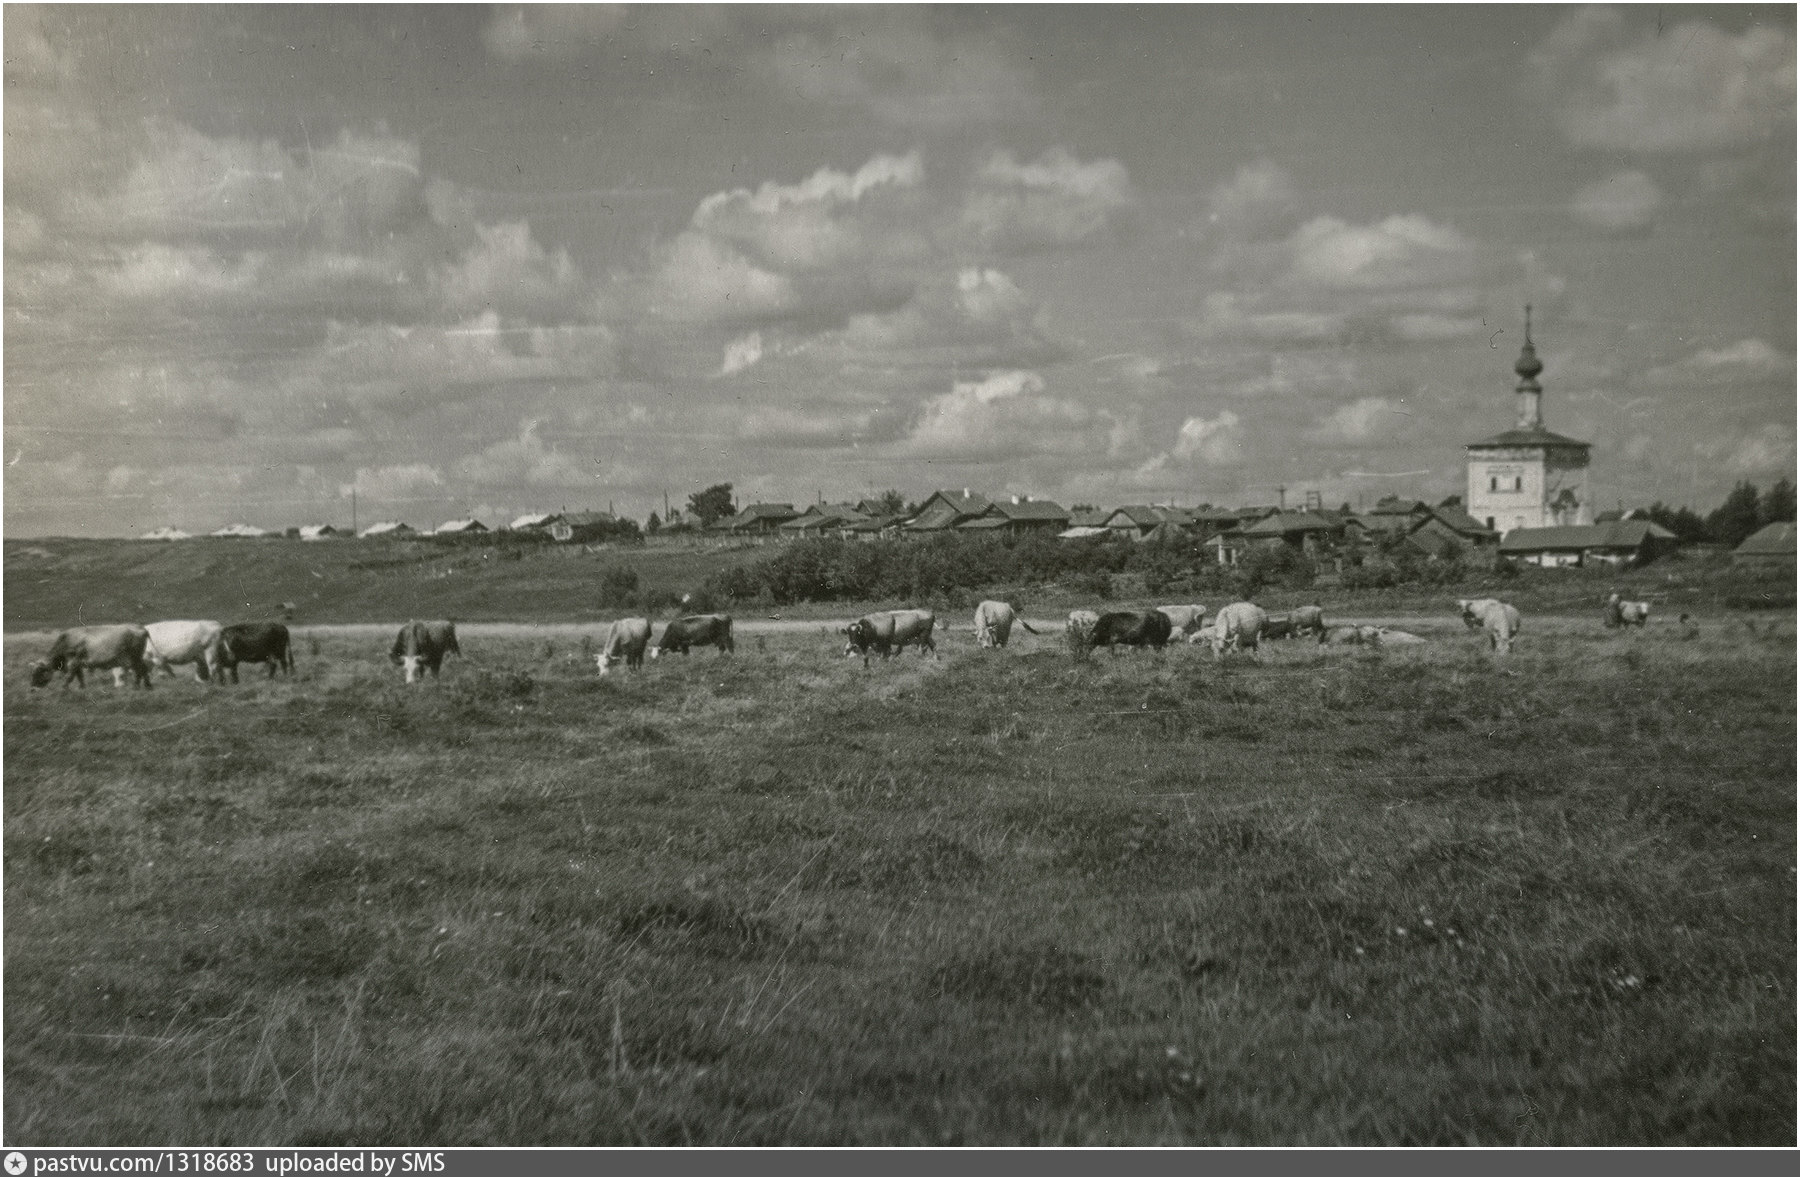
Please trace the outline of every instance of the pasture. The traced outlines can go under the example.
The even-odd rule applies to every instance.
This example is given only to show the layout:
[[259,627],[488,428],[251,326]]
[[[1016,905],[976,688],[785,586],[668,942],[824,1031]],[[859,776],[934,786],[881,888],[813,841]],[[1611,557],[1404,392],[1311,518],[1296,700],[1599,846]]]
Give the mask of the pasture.
[[1609,634],[1590,611],[1562,621],[1532,616],[1513,656],[1496,660],[1448,613],[1421,627],[1431,645],[1386,651],[1279,642],[1264,660],[1215,663],[1197,648],[1074,659],[1054,634],[977,652],[962,617],[937,662],[910,654],[866,671],[817,625],[740,631],[735,657],[703,652],[597,678],[598,629],[466,631],[441,680],[405,688],[383,657],[392,630],[295,630],[299,677],[217,688],[158,676],[155,691],[25,689],[24,669],[43,641],[10,635],[5,646],[5,1135],[10,1144],[1071,1145],[1193,1144],[1784,1145],[1795,1141],[1795,630],[1791,619],[1706,618],[1690,640],[1668,624]]

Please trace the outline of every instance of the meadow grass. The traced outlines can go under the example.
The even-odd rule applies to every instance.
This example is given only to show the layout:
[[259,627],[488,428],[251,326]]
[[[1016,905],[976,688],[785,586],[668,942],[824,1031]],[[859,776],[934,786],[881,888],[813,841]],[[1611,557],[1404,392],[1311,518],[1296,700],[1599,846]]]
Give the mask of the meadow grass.
[[10,1144],[1792,1144],[1795,1137],[1795,658],[1792,620],[1607,634],[1583,618],[1496,661],[1453,622],[1424,647],[1372,651],[1281,643],[1263,661],[1215,663],[1198,649],[1073,659],[1054,635],[983,653],[958,635],[935,661],[910,654],[865,671],[827,632],[744,637],[732,658],[706,651],[599,679],[580,636],[485,638],[434,682],[405,688],[368,637],[302,636],[298,678],[217,688],[159,677],[155,691],[24,689],[28,642],[5,649],[5,1133]]

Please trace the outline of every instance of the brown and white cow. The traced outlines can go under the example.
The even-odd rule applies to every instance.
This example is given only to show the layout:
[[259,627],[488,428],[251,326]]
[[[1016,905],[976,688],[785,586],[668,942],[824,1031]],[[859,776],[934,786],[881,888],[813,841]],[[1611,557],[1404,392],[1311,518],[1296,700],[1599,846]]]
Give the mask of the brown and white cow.
[[862,655],[865,667],[869,665],[870,651],[878,652],[884,659],[898,653],[910,644],[917,644],[922,655],[928,652],[937,657],[933,632],[936,625],[935,614],[927,608],[878,612],[866,615],[847,625],[842,631],[846,636],[845,656]]
[[84,670],[88,669],[116,671],[126,670],[132,673],[134,684],[151,689],[150,667],[146,654],[149,638],[145,627],[133,624],[81,628],[63,631],[56,636],[48,656],[32,665],[29,683],[35,688],[46,686],[57,672],[64,673],[64,689],[72,682],[85,690]]
[[433,678],[438,677],[443,659],[450,653],[461,654],[454,623],[449,621],[410,621],[399,630],[390,651],[390,660],[403,668],[405,683],[411,684],[421,680],[423,671],[429,670]]
[[600,653],[595,656],[600,676],[608,674],[611,666],[623,660],[628,670],[642,668],[652,629],[651,622],[644,617],[616,619],[609,627]]

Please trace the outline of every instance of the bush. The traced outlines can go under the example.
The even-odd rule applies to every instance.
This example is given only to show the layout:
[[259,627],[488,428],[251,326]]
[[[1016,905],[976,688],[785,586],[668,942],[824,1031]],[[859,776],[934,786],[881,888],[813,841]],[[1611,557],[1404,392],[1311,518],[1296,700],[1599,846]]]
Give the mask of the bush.
[[605,608],[633,608],[639,603],[639,577],[635,568],[624,565],[607,568],[601,575],[599,589],[599,604]]

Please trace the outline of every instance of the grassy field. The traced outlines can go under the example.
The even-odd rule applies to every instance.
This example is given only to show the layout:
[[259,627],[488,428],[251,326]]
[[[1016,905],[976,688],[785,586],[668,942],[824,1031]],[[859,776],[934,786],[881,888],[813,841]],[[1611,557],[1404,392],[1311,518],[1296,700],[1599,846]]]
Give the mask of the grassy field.
[[1795,1139],[1795,634],[1791,616],[1609,635],[1587,617],[1532,620],[1517,653],[1495,661],[1450,618],[1426,647],[1380,651],[1282,644],[1262,663],[1214,664],[1197,650],[1076,660],[1050,635],[984,654],[957,634],[937,662],[912,656],[866,671],[820,633],[745,635],[734,658],[705,653],[598,680],[577,632],[484,636],[435,683],[405,689],[365,635],[303,635],[298,679],[219,688],[160,678],[156,691],[27,691],[18,684],[36,643],[10,638],[5,651],[5,1134],[9,1144],[1792,1144]]

